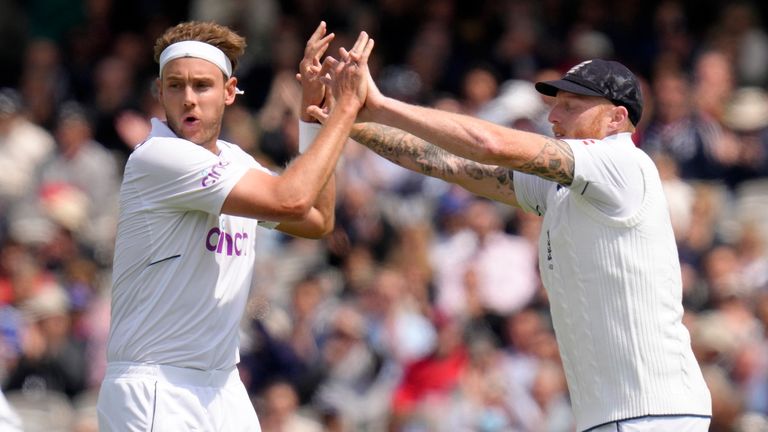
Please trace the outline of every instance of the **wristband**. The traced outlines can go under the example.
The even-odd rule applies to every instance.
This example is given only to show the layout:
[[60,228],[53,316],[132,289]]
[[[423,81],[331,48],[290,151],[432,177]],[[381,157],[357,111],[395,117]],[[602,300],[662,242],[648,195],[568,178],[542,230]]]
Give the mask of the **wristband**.
[[304,153],[310,146],[314,141],[320,130],[322,125],[318,123],[312,123],[299,120],[299,153]]

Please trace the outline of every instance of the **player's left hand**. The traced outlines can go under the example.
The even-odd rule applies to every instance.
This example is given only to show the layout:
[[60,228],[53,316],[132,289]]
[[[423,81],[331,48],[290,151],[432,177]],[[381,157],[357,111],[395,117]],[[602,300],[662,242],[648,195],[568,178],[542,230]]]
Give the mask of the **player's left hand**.
[[297,80],[302,84],[302,99],[300,113],[300,118],[304,121],[311,122],[316,119],[307,113],[307,109],[309,106],[322,104],[325,96],[326,90],[324,83],[320,80],[320,71],[322,66],[320,60],[327,49],[330,43],[335,37],[334,33],[326,34],[326,24],[323,20],[318,26],[307,42],[305,47],[304,56],[299,64],[299,71],[296,75]]

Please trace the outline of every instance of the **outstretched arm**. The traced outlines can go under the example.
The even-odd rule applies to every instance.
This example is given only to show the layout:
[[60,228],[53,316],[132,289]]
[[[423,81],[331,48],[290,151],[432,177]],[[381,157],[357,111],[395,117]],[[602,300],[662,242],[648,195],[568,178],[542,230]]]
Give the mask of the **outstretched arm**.
[[484,164],[454,155],[415,136],[398,129],[374,123],[362,123],[354,125],[350,137],[392,162],[410,170],[457,184],[471,192],[510,205],[517,205],[513,179],[513,170],[503,167]]
[[542,135],[501,126],[472,117],[409,104],[383,96],[371,87],[369,81],[369,92],[365,107],[367,119],[407,131],[454,154],[483,164],[499,166],[531,174],[565,185],[570,185],[573,180],[574,170],[574,158],[571,148],[563,141]]

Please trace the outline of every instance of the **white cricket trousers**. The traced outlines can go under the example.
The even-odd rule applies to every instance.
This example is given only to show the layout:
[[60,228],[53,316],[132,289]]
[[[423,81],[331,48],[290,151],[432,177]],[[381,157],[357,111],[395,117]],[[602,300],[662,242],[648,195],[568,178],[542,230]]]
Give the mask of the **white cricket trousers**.
[[205,371],[171,366],[116,362],[109,364],[100,390],[97,404],[99,432],[117,431],[146,432],[189,431],[226,431],[261,432],[256,413],[236,368],[228,371]]
[[649,416],[612,422],[593,429],[589,429],[589,432],[707,432],[709,429],[710,421],[710,417],[692,416]]

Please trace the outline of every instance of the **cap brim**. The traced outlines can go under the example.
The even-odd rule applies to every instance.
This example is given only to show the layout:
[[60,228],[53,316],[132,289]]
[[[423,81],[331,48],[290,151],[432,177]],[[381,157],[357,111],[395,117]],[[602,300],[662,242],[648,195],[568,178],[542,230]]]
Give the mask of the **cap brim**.
[[558,91],[564,91],[580,95],[590,96],[605,97],[605,95],[588,88],[575,82],[564,79],[550,81],[538,82],[535,85],[536,90],[540,93],[549,96],[556,96]]

